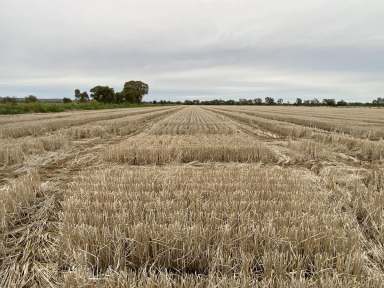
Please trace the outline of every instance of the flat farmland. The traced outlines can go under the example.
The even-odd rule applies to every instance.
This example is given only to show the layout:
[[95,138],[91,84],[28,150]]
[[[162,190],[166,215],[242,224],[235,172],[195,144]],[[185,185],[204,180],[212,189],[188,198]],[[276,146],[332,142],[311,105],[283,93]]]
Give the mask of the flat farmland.
[[284,107],[277,106],[176,106],[4,116],[0,118],[0,287],[331,287],[383,287],[384,273],[384,110],[371,108]]

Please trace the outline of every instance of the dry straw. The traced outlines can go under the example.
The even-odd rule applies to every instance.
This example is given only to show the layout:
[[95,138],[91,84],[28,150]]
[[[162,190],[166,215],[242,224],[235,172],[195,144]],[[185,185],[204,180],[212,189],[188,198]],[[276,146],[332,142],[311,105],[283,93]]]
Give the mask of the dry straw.
[[384,191],[383,140],[384,115],[380,109],[344,109],[289,107],[183,107],[179,106],[31,115],[0,117],[0,287],[284,287],[381,287],[384,280],[384,213],[382,207]]

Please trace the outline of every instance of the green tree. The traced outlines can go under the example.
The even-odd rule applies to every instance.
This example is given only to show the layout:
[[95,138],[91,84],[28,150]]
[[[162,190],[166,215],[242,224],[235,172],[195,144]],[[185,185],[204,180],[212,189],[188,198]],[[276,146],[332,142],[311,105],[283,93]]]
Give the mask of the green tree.
[[347,102],[343,100],[341,100],[337,102],[337,106],[347,106]]
[[336,103],[335,99],[323,99],[323,104],[329,106],[335,106],[336,104]]
[[139,81],[129,81],[124,84],[124,87],[121,93],[125,101],[132,103],[141,103],[144,95],[148,94],[149,88],[147,84],[143,82]]
[[85,102],[89,101],[89,96],[87,92],[80,92],[80,90],[79,89],[75,89],[75,99],[80,102]]
[[69,98],[64,97],[63,100],[62,98],[63,103],[70,103],[73,101]]
[[91,96],[94,100],[107,103],[115,102],[115,96],[114,89],[107,86],[101,86],[99,85],[94,87],[89,91],[91,92]]
[[371,102],[373,103],[371,104],[378,105],[384,105],[384,98],[379,97]]
[[268,105],[272,105],[276,103],[275,102],[274,98],[270,97],[266,97],[265,99],[265,103]]
[[297,98],[295,102],[295,105],[299,106],[303,104],[303,100],[301,98]]
[[75,89],[74,94],[75,92],[75,98],[76,100],[80,100],[80,95],[81,93],[79,89]]
[[36,102],[38,101],[37,97],[33,95],[30,95],[24,98],[24,100],[25,102],[30,103]]
[[114,96],[114,102],[119,103],[125,102],[124,101],[123,93],[121,92],[116,92]]
[[89,101],[89,97],[88,93],[84,91],[84,93],[83,91],[80,95],[80,102],[85,102]]
[[311,100],[311,105],[320,105],[320,101],[316,98],[315,98]]
[[15,97],[11,97],[7,96],[8,97],[0,97],[0,103],[17,103],[17,99]]

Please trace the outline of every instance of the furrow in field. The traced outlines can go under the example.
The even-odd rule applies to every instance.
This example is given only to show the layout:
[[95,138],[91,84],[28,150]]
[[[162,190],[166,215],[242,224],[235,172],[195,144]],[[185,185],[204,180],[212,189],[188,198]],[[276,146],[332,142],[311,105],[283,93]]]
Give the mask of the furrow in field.
[[47,120],[58,119],[62,119],[81,116],[86,116],[88,117],[96,115],[109,115],[118,114],[122,112],[127,110],[131,112],[140,111],[147,108],[134,108],[112,109],[90,110],[78,110],[63,112],[38,113],[32,113],[9,115],[0,115],[0,124],[6,124],[10,123],[15,124],[21,124],[24,122],[35,122],[42,121],[42,123]]
[[281,113],[278,109],[270,111],[269,109],[261,110],[262,109],[242,108],[235,108],[233,110],[250,115],[268,119],[292,123],[307,127],[311,127],[331,132],[341,133],[345,133],[357,138],[368,138],[373,140],[383,138],[384,136],[384,121],[378,121],[380,120],[373,121],[372,118],[367,122],[353,118],[349,118],[339,117],[340,118],[333,117],[329,120],[313,115],[302,115],[302,113],[292,114],[292,112],[288,113]]
[[103,120],[115,119],[132,115],[150,113],[154,110],[170,109],[168,108],[149,108],[134,110],[130,108],[110,113],[104,112],[95,112],[87,114],[82,114],[74,113],[74,116],[69,116],[62,119],[58,119],[54,118],[40,121],[39,120],[20,123],[10,123],[0,126],[0,138],[17,138],[30,135],[35,136],[40,136],[46,133],[53,132],[62,129],[86,124]]
[[128,135],[140,129],[146,123],[154,119],[158,119],[172,112],[173,109],[146,111],[140,114],[134,113],[128,116],[101,121],[97,121],[92,123],[69,128],[65,128],[51,132],[50,134],[42,136],[29,136],[17,138],[4,139],[0,139],[1,148],[0,151],[0,167],[3,167],[22,163],[32,156],[35,157],[48,152],[54,153],[70,149],[72,145],[76,145],[76,140],[86,141],[89,138],[103,138]]
[[250,123],[244,123],[244,121],[236,121],[234,118],[219,112],[219,111],[210,108],[204,107],[203,109],[208,112],[213,113],[217,116],[221,117],[226,120],[224,121],[231,122],[233,126],[247,134],[257,138],[263,141],[268,141],[275,140],[280,138],[280,136],[269,131],[263,130],[258,127],[255,125],[247,125]]
[[76,118],[80,116],[85,117],[92,117],[96,115],[108,115],[119,114],[127,112],[134,113],[148,109],[152,109],[156,107],[149,107],[143,108],[139,108],[133,108],[113,109],[91,110],[79,110],[64,112],[40,113],[31,113],[11,115],[0,115],[0,124],[5,124],[9,123],[16,124],[21,124],[24,122],[35,122],[42,121],[42,123],[47,120],[69,118],[74,117]]
[[[56,287],[62,283],[62,270],[67,269],[62,261],[59,240],[59,234],[61,230],[61,214],[63,191],[72,180],[73,176],[86,167],[96,167],[100,164],[100,155],[108,145],[115,144],[132,135],[122,137],[118,136],[110,138],[102,138],[95,142],[88,142],[83,145],[77,145],[63,156],[55,161],[31,167],[25,167],[26,174],[15,179],[9,180],[0,189],[0,197],[2,201],[0,207],[0,287],[20,287],[27,283],[32,286]],[[165,114],[157,113],[155,117],[151,116],[141,119],[141,128],[137,127],[136,132],[140,129],[148,129],[152,122],[164,118]],[[174,108],[167,112],[174,113]]]
[[219,108],[213,108],[212,112],[213,111],[217,113],[228,117],[234,120],[245,124],[255,129],[259,129],[268,133],[272,133],[280,138],[289,137],[304,137],[309,136],[313,129],[308,128],[297,125],[279,121],[273,120],[268,120],[260,117],[248,115],[245,113],[229,109]]
[[[304,147],[313,147],[317,146],[318,150],[328,150],[333,151],[341,156],[345,155],[351,159],[356,158],[360,161],[381,161],[384,157],[384,140],[373,141],[366,139],[361,139],[350,136],[337,133],[325,132],[318,129],[301,126],[296,124],[249,115],[230,109],[223,109],[215,108],[214,111],[255,128],[260,129],[268,130],[279,135],[285,139],[291,139],[303,143]],[[313,145],[306,145],[310,143],[316,143]],[[312,153],[310,148],[307,152]]]
[[273,152],[260,141],[249,135],[239,130],[233,122],[222,116],[195,107],[193,108],[186,108],[162,120],[151,128],[128,140],[112,147],[105,152],[104,159],[111,162],[122,162],[134,165],[163,164],[175,162],[186,163],[195,161],[202,162],[275,162],[276,158]]
[[343,122],[351,120],[355,122],[356,120],[360,123],[374,123],[379,124],[384,123],[384,117],[382,114],[382,109],[378,108],[340,108],[332,107],[334,108],[324,107],[297,107],[291,106],[287,107],[283,106],[234,106],[231,108],[244,110],[248,111],[263,112],[282,115],[291,116],[303,117],[304,118],[309,117],[313,117],[319,120],[324,120],[329,119],[338,121],[339,120]]
[[[259,138],[260,134],[267,136],[270,136],[263,141],[266,141],[269,149],[277,156],[277,164],[285,166],[290,165],[301,166],[305,165],[306,168],[313,169],[318,169],[319,166],[329,162],[336,161],[336,155],[331,155],[332,153],[328,150],[326,154],[324,147],[319,147],[322,145],[312,143],[311,140],[298,138],[295,140],[282,138],[280,135],[271,133],[261,129],[260,127],[266,128],[270,127],[269,124],[273,125],[275,123],[269,123],[261,122],[261,124],[250,117],[244,117],[224,111],[213,109],[212,111],[230,119],[243,126],[244,131],[249,135],[254,135]],[[279,126],[275,125],[273,129],[276,133],[278,131],[284,135],[292,135],[292,133],[288,134],[286,133],[287,126]]]
[[210,112],[204,112],[199,108],[191,108],[187,107],[160,122],[155,124],[148,132],[149,134],[158,135],[191,135],[214,134],[232,134],[236,133],[236,128],[227,120]]
[[255,165],[232,164],[219,166],[188,167],[184,166],[142,167],[117,166],[81,174],[65,193],[62,247],[64,258],[69,267],[77,267],[67,273],[66,283],[77,283],[94,277],[108,282],[112,273],[146,272],[170,273],[182,278],[190,276],[199,279],[234,277],[239,274],[246,283],[273,283],[279,279],[288,283],[294,279],[304,279],[310,283],[316,279],[337,277],[338,281],[350,281],[359,277],[365,277],[364,252],[359,245],[358,231],[341,229],[348,220],[342,218],[328,206],[328,192],[317,179],[305,170],[274,168]]

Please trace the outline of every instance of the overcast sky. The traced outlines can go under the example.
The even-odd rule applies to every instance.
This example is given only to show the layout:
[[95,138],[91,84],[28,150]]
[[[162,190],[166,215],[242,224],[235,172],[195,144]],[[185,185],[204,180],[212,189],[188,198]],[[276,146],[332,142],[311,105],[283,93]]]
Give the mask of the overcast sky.
[[142,80],[150,85],[150,93],[145,99],[172,99],[252,98],[269,96],[291,100],[297,97],[322,99],[328,97],[347,100],[366,101],[384,95],[384,0],[133,0],[0,0],[0,96],[25,96],[31,93],[42,98],[72,97],[74,88],[87,90],[96,85],[109,85],[120,91],[124,82],[130,80]]

